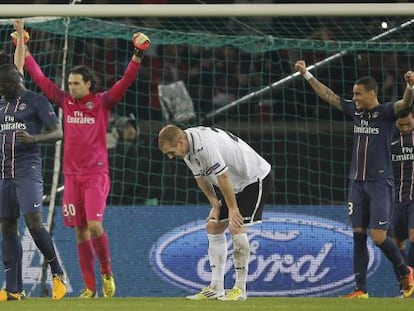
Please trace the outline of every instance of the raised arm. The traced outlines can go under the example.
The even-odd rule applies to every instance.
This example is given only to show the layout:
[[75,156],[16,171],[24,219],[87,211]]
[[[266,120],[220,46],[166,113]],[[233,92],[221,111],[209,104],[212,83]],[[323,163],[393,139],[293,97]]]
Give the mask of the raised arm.
[[29,35],[24,29],[24,23],[23,19],[15,19],[17,20],[13,20],[13,22],[15,30],[11,35],[13,42],[15,46],[14,61],[14,63],[22,76],[24,73],[24,55],[25,45],[26,43],[29,39]]
[[106,94],[110,108],[111,108],[121,100],[127,90],[136,78],[139,70],[144,51],[147,50],[150,45],[150,41],[148,37],[144,34],[138,32],[133,35],[132,39],[134,47],[134,52],[131,60],[122,78],[115,83],[109,90]]
[[299,59],[295,64],[294,68],[305,78],[310,85],[314,91],[321,99],[340,110],[342,110],[340,103],[340,97],[325,85],[319,81],[307,70],[305,61]]
[[410,70],[405,73],[404,78],[406,82],[406,86],[403,97],[402,99],[395,102],[394,107],[394,111],[396,115],[401,111],[408,108],[412,105],[413,101],[414,81],[414,72]]

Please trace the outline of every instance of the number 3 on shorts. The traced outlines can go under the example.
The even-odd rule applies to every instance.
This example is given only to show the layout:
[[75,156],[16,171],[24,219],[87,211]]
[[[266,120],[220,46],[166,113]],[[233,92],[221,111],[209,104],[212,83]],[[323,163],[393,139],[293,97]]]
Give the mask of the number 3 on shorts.
[[353,202],[348,202],[348,215],[352,215],[353,213]]

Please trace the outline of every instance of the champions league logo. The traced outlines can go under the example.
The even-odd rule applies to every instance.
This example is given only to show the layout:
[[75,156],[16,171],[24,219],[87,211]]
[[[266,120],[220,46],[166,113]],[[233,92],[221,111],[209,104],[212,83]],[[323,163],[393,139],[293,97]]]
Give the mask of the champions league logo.
[[[265,213],[264,223],[249,228],[248,236],[251,248],[247,285],[250,296],[325,296],[354,286],[353,264],[353,237],[352,230],[342,223],[323,218],[305,215],[282,213]],[[197,291],[209,283],[211,276],[207,252],[208,244],[205,231],[205,222],[199,220],[174,229],[163,236],[153,245],[150,256],[150,262],[157,273],[164,279],[177,286],[190,291]],[[234,282],[235,274],[233,267],[231,238],[227,235],[229,250],[225,272],[225,288],[231,288]],[[368,245],[369,253],[368,275],[373,274],[380,264],[381,259],[379,250],[369,241]]]

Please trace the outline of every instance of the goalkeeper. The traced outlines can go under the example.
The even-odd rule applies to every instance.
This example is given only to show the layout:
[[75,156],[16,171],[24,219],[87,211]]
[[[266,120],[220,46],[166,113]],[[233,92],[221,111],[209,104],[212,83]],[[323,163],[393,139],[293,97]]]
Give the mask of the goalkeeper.
[[107,125],[111,110],[121,99],[138,74],[143,53],[150,46],[150,39],[145,35],[138,32],[133,35],[134,53],[127,67],[123,77],[108,90],[104,92],[94,92],[91,70],[84,66],[76,66],[69,71],[68,82],[69,93],[62,90],[46,77],[26,46],[24,57],[25,68],[35,82],[49,99],[63,110],[64,130],[64,154],[63,159],[64,189],[62,209],[65,225],[74,228],[77,242],[78,258],[85,286],[80,298],[94,298],[97,294],[97,288],[94,269],[94,253],[98,257],[102,279],[102,293],[104,297],[112,297],[115,293],[115,284],[112,272],[109,239],[103,227],[104,214],[110,185],[108,160],[106,142]]

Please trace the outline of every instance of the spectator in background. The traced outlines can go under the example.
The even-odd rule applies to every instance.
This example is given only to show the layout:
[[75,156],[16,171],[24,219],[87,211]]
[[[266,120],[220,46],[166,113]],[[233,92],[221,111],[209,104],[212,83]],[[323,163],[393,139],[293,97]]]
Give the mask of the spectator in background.
[[139,149],[138,151],[139,128],[134,117],[120,117],[116,118],[111,132],[116,131],[118,137],[114,146],[108,150],[111,180],[111,192],[109,198],[109,202],[113,205],[128,205],[133,203],[136,192],[137,178],[139,167]]

